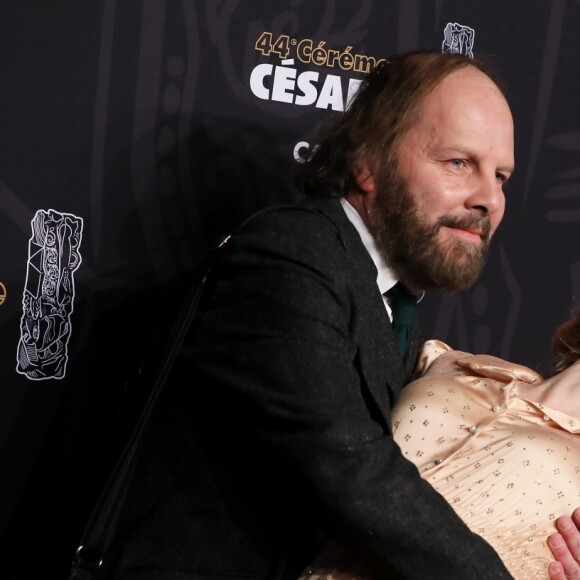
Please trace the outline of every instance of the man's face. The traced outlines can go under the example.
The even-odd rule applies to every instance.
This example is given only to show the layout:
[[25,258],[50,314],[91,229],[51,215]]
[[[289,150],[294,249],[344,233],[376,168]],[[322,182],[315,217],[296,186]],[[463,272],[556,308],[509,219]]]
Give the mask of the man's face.
[[398,150],[398,167],[386,168],[374,177],[375,198],[367,217],[368,225],[376,240],[379,250],[400,279],[411,288],[459,290],[470,286],[481,272],[491,238],[503,216],[505,204],[503,186],[513,171],[513,121],[508,105],[496,86],[482,73],[471,66],[450,74],[424,100],[418,121],[403,138]]

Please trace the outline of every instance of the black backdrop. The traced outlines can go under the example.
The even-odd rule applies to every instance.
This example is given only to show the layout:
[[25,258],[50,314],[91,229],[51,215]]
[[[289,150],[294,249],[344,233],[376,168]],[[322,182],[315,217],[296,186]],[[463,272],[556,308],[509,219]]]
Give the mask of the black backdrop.
[[288,169],[296,148],[324,118],[345,106],[349,86],[361,78],[365,64],[401,50],[439,47],[493,58],[505,79],[516,122],[516,172],[507,190],[507,212],[481,279],[469,292],[429,295],[422,303],[422,321],[428,333],[464,350],[494,353],[540,369],[547,362],[549,338],[553,329],[579,302],[580,144],[580,1],[574,0],[499,1],[429,0],[140,0],[0,1],[0,244],[0,525],[2,578],[65,577],[76,540],[107,473],[127,437],[147,388],[134,378],[148,373],[184,292],[191,271],[209,245],[257,208],[296,200]]

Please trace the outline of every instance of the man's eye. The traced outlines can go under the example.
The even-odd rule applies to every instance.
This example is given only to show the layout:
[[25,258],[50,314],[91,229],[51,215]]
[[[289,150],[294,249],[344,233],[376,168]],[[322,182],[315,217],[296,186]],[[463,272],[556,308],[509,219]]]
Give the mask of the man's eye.
[[464,164],[464,161],[461,159],[452,159],[451,162],[452,165],[457,168],[461,168]]

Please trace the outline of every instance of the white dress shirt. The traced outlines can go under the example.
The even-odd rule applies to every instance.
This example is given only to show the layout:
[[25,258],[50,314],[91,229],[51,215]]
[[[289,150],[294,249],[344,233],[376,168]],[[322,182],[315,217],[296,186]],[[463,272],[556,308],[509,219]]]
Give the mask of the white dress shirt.
[[[375,240],[358,212],[346,199],[342,198],[341,201],[342,206],[347,216],[358,232],[365,247],[373,261],[377,269],[377,284],[380,292],[384,297],[384,293],[396,284],[397,280],[392,271],[387,265],[377,249]],[[387,311],[392,323],[392,311],[386,300],[384,299]]]

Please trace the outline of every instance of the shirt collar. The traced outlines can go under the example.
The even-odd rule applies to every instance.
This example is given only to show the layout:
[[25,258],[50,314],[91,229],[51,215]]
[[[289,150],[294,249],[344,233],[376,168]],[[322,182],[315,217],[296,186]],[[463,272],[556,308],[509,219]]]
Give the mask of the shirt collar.
[[342,198],[341,201],[342,206],[349,220],[357,230],[365,247],[374,263],[377,270],[377,284],[382,295],[396,284],[397,280],[393,272],[387,265],[378,250],[375,240],[358,212],[346,199]]

